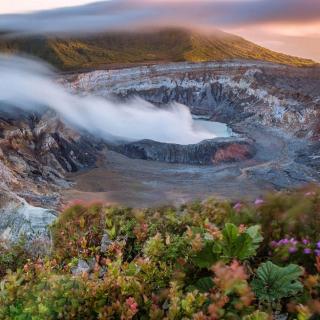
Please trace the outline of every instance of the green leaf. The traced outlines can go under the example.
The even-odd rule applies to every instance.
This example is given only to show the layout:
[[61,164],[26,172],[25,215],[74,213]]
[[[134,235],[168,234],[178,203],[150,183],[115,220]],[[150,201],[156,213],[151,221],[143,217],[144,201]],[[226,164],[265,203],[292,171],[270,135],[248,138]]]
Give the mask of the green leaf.
[[225,242],[229,243],[233,243],[237,238],[239,233],[238,230],[238,229],[235,225],[230,223],[226,223],[225,226],[225,228],[223,230],[223,235]]
[[141,268],[137,265],[135,263],[131,262],[128,266],[128,267],[125,271],[126,275],[129,276],[134,276],[138,274]]
[[222,250],[224,257],[230,260],[235,258],[239,260],[244,260],[249,258],[255,255],[258,247],[263,238],[260,234],[260,226],[254,226],[249,228],[243,233],[239,233],[238,227],[233,224],[227,223],[224,228],[222,232],[223,236],[222,245]]
[[256,250],[259,246],[259,245],[263,240],[263,238],[260,232],[261,232],[261,226],[259,225],[255,225],[248,228],[247,228],[245,232],[252,238],[253,242],[253,243],[256,247]]
[[116,230],[116,226],[114,225],[113,224],[112,228],[107,230],[108,236],[111,237],[109,238],[113,240],[115,239],[117,234]]
[[297,265],[291,264],[286,267],[280,267],[274,264],[270,260],[268,262],[261,264],[256,273],[256,278],[252,282],[252,286],[258,298],[262,301],[266,301],[270,303],[281,299],[287,297],[294,295],[300,291],[301,291],[303,287],[299,279],[302,273],[301,268]]
[[202,277],[204,278],[200,278],[195,284],[195,288],[199,290],[199,291],[205,293],[203,292],[208,292],[214,285],[213,281],[211,277]]
[[209,242],[205,244],[204,248],[193,257],[193,259],[192,259],[196,266],[197,266],[200,268],[210,268],[217,260],[216,254],[213,251],[213,242]]

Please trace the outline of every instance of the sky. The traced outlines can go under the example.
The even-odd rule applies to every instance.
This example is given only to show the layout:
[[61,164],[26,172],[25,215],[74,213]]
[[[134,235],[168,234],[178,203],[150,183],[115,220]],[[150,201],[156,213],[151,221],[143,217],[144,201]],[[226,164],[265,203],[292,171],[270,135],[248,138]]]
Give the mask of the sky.
[[0,0],[0,14],[13,13],[21,13],[39,10],[43,10],[62,7],[70,6],[74,6],[81,5],[89,3],[94,1],[86,0]]
[[276,51],[309,58],[320,62],[320,0],[121,0],[97,1],[93,2],[89,0],[0,0],[0,30],[8,30],[35,33],[43,32],[50,33],[62,33],[66,32],[81,33],[86,31],[131,30],[135,28],[147,29],[151,26],[168,26],[172,25],[209,30],[216,28],[242,36],[256,43]]

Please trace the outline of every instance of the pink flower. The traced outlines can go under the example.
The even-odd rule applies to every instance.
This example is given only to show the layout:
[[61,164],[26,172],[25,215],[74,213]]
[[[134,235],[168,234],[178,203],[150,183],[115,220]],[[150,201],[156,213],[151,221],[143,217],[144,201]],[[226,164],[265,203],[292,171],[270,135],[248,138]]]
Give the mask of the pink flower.
[[126,303],[130,309],[134,314],[138,312],[138,305],[134,298],[133,297],[129,297],[126,301]]
[[277,243],[280,245],[285,245],[289,244],[289,239],[285,238],[283,239],[282,239]]
[[290,247],[288,251],[290,252],[288,253],[293,253],[297,252],[297,248],[295,247]]
[[277,247],[278,245],[279,244],[275,241],[271,241],[270,245],[272,246],[270,247]]
[[242,209],[243,205],[242,203],[238,202],[233,206],[233,209],[237,212],[238,212]]
[[305,248],[303,252],[305,253],[303,254],[311,254],[312,252],[313,251],[309,248]]
[[291,238],[289,241],[291,244],[295,246],[298,242],[295,238]]
[[259,206],[263,204],[264,202],[264,200],[263,199],[259,199],[259,198],[255,200],[254,204],[257,206]]
[[310,192],[305,193],[305,196],[312,196],[316,195],[316,192],[312,191],[308,191]]

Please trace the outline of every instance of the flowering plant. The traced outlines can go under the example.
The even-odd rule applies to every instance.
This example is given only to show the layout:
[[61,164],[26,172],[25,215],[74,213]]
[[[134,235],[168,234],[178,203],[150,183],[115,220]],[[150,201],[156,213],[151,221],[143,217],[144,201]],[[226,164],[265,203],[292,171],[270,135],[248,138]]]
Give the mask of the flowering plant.
[[250,203],[240,202],[236,205],[225,201],[211,200],[189,204],[176,208],[147,209],[143,210],[106,206],[102,204],[78,204],[66,209],[52,226],[53,252],[37,255],[23,242],[11,247],[6,244],[0,245],[0,320],[85,319],[93,320],[118,319],[183,319],[207,320],[226,319],[264,320],[275,318],[275,314],[283,313],[294,319],[305,320],[320,314],[320,238],[320,193],[316,190],[312,193],[299,192],[274,194]]

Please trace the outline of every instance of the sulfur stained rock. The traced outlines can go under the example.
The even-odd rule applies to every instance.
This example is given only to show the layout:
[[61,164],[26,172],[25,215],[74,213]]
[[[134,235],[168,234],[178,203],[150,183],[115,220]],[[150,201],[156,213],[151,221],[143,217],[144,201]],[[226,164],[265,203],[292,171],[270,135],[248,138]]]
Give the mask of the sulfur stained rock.
[[227,162],[242,161],[252,157],[253,153],[253,148],[248,145],[236,143],[232,143],[222,147],[217,150],[213,157],[213,163],[220,163]]

